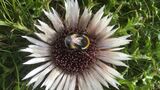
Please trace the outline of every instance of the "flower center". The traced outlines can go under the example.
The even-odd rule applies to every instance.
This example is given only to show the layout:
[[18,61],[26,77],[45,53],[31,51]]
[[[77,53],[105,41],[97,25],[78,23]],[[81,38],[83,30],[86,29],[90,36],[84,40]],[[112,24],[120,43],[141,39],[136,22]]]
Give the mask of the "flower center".
[[51,45],[51,58],[54,64],[55,65],[60,69],[65,72],[71,74],[77,73],[81,73],[86,70],[92,67],[96,61],[96,55],[97,49],[95,44],[95,39],[86,35],[82,34],[65,34],[63,33],[58,36],[56,40],[53,41]]
[[90,44],[90,40],[89,39],[86,35],[82,34],[74,34],[67,36],[64,41],[65,42],[65,46],[70,49],[82,49],[83,50],[88,48]]

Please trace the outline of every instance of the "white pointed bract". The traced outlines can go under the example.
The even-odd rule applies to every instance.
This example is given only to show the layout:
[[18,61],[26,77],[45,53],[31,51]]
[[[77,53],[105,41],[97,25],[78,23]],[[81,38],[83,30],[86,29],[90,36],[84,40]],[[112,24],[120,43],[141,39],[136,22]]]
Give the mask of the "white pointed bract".
[[[119,47],[124,45],[129,44],[131,40],[126,39],[131,36],[130,35],[113,38],[111,37],[118,28],[114,29],[114,25],[112,26],[108,26],[112,18],[111,14],[103,17],[104,11],[105,6],[99,9],[93,16],[92,13],[89,9],[85,8],[81,16],[79,15],[80,11],[79,6],[77,0],[66,0],[65,2],[66,14],[63,22],[58,13],[52,8],[51,11],[47,11],[43,10],[45,14],[51,22],[54,28],[50,26],[42,21],[38,20],[39,24],[34,25],[42,32],[40,33],[35,32],[35,34],[40,40],[31,37],[25,36],[21,36],[26,39],[32,43],[32,45],[30,45],[26,48],[20,51],[32,53],[28,56],[33,58],[22,64],[28,65],[40,63],[42,65],[33,70],[24,77],[23,80],[26,79],[31,78],[28,85],[34,84],[33,89],[40,85],[41,87],[45,86],[45,90],[99,90],[103,90],[102,85],[109,88],[109,84],[114,87],[118,89],[119,84],[116,80],[117,77],[123,79],[123,76],[110,65],[123,66],[129,67],[122,61],[130,60],[131,56],[127,54],[120,52],[125,47]],[[72,34],[84,34],[90,39],[90,43],[85,45],[90,45],[87,49],[83,50],[79,49],[77,45],[71,49],[66,47],[63,42],[65,36]],[[77,49],[71,50],[76,47]],[[61,42],[59,44],[59,41],[63,41]],[[82,44],[78,44],[79,46]]]

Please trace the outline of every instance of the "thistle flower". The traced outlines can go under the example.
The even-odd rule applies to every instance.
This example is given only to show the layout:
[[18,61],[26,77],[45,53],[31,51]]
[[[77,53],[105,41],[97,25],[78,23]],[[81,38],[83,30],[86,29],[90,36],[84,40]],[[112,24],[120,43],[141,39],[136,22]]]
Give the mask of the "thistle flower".
[[53,7],[51,11],[44,11],[45,14],[52,23],[53,28],[44,22],[39,20],[38,19],[39,24],[34,25],[42,32],[36,32],[35,34],[39,39],[34,38],[26,36],[21,36],[26,39],[32,43],[32,45],[30,45],[25,49],[20,50],[22,51],[32,53],[29,57],[33,57],[32,59],[24,63],[28,65],[40,63],[42,65],[29,72],[23,79],[23,80],[31,78],[28,85],[34,84],[33,89],[35,89],[38,85],[45,86],[45,90],[99,90],[103,90],[102,84],[103,85],[109,88],[109,84],[118,89],[119,84],[116,80],[117,77],[123,79],[122,75],[112,67],[113,65],[122,66],[128,66],[121,61],[129,60],[131,56],[119,51],[124,48],[123,45],[127,44],[131,41],[127,39],[130,35],[113,38],[111,37],[118,28],[114,29],[114,25],[110,26],[109,24],[112,18],[112,15],[108,15],[103,17],[104,11],[104,6],[97,11],[94,16],[89,9],[85,8],[81,16],[79,15],[80,11],[79,6],[77,0],[66,0],[65,3],[66,14],[65,15],[65,19],[63,22],[62,20],[57,12],[53,9]]

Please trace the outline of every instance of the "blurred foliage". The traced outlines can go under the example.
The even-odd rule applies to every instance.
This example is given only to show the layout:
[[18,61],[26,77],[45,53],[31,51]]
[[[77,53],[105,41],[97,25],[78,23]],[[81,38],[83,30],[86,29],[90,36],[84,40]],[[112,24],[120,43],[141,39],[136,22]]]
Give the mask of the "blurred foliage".
[[[84,9],[85,6],[91,9],[95,13],[98,9],[104,5],[106,6],[105,11],[106,16],[109,12],[113,13],[113,17],[112,24],[117,24],[117,26],[121,28],[117,31],[115,36],[130,34],[132,35],[130,39],[133,41],[127,46],[124,52],[131,54],[133,56],[132,60],[126,62],[130,68],[119,67],[115,67],[118,71],[122,73],[125,79],[126,80],[118,80],[120,83],[120,90],[160,90],[160,31],[160,0],[79,0],[80,8]],[[19,50],[29,44],[21,38],[22,35],[31,34],[35,31],[34,23],[35,23],[37,19],[45,19],[43,14],[42,9],[49,9],[50,6],[56,8],[63,18],[65,13],[63,3],[64,5],[64,0],[0,0],[0,90],[31,90],[31,88],[26,86],[27,81],[20,80],[26,75],[26,71],[30,70],[33,68],[24,66],[22,64],[26,59],[24,53],[20,53]],[[110,89],[103,87],[107,90],[116,90],[112,86]]]

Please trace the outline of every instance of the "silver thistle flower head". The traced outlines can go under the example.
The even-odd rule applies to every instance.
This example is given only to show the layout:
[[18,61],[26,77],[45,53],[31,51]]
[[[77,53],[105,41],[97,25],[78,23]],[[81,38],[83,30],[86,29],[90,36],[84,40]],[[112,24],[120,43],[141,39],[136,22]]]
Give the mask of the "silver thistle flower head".
[[124,48],[122,46],[127,44],[132,40],[128,40],[129,35],[115,38],[111,37],[118,28],[114,29],[114,25],[110,26],[109,24],[113,16],[109,15],[103,17],[104,11],[104,6],[97,11],[93,16],[92,13],[89,9],[85,8],[81,16],[79,15],[80,11],[79,6],[77,0],[65,0],[65,6],[66,12],[64,21],[62,21],[58,13],[53,9],[53,7],[51,11],[44,11],[45,14],[51,22],[53,26],[53,28],[44,22],[39,20],[38,19],[39,24],[34,25],[42,32],[38,33],[36,32],[35,34],[39,39],[34,38],[26,36],[21,36],[31,42],[32,44],[26,48],[21,50],[22,51],[31,53],[30,57],[34,57],[32,59],[24,63],[28,65],[40,63],[42,65],[36,68],[27,74],[23,79],[23,80],[27,79],[31,79],[27,85],[34,83],[33,89],[35,89],[38,85],[45,86],[45,90],[99,90],[103,90],[102,85],[109,87],[108,83],[109,84],[118,89],[118,83],[115,78],[119,78],[123,79],[122,75],[112,67],[112,65],[123,66],[128,66],[121,61],[129,60],[131,56],[119,51]]

